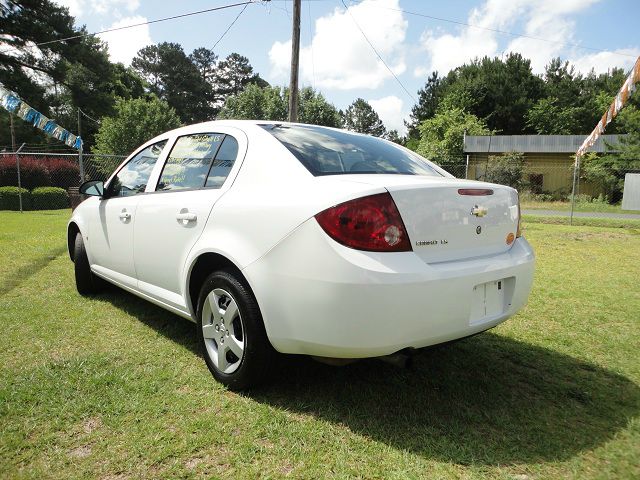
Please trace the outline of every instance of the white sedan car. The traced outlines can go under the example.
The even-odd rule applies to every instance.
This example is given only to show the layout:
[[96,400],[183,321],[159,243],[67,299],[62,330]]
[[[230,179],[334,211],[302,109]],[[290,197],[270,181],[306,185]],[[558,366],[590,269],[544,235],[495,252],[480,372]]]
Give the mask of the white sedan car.
[[127,158],[106,182],[92,181],[81,185],[81,193],[92,196],[75,209],[68,226],[69,253],[74,262],[77,288],[81,294],[96,293],[105,280],[197,323],[206,363],[216,379],[234,390],[248,388],[267,377],[277,352],[335,359],[377,357],[454,340],[492,328],[520,310],[531,290],[535,253],[519,231],[520,216],[518,194],[510,187],[456,178],[407,149],[381,139],[337,129],[309,125],[252,121],[214,121],[176,129],[150,140]]

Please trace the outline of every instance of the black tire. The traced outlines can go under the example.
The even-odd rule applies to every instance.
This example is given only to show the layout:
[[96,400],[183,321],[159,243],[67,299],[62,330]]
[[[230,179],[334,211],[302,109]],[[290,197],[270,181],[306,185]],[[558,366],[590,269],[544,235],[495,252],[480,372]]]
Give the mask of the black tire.
[[98,293],[104,288],[104,281],[91,272],[90,266],[81,233],[77,233],[74,245],[74,266],[76,287],[78,292],[82,295],[90,295]]
[[[238,391],[249,389],[264,383],[273,369],[277,356],[267,337],[262,317],[256,300],[250,288],[240,276],[232,272],[221,270],[213,273],[206,279],[200,291],[197,308],[197,328],[204,359],[214,378],[231,390]],[[216,321],[211,304],[217,298],[219,307],[217,315],[226,315],[231,304],[235,302],[239,315],[235,314],[232,324],[224,327],[230,320],[221,316]],[[240,338],[243,349],[240,358],[231,351],[233,345],[237,348]],[[224,372],[217,364],[221,362],[228,362],[228,369],[235,368],[235,370]],[[220,360],[219,346],[223,347],[224,360]],[[205,339],[205,325],[208,333]],[[226,338],[227,346],[223,345]],[[205,301],[209,302],[205,308]],[[223,314],[221,308],[225,310]]]

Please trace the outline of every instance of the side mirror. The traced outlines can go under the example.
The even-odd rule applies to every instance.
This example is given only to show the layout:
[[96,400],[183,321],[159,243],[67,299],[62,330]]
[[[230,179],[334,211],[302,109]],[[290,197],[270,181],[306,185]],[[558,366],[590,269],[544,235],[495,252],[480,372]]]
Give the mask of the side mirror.
[[104,194],[104,185],[103,181],[95,180],[91,181],[88,181],[81,184],[79,188],[79,193],[82,194],[92,196],[98,196],[102,197]]

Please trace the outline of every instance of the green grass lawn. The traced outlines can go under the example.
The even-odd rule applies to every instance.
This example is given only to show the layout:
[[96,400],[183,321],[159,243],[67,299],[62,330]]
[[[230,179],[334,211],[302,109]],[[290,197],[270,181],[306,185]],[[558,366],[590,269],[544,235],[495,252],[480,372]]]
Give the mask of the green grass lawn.
[[[574,211],[581,212],[625,213],[636,214],[640,213],[638,210],[622,210],[621,205],[611,205],[605,202],[577,202],[574,207]],[[524,210],[550,210],[571,211],[571,201],[543,201],[523,200],[520,207]]]
[[[573,226],[605,227],[612,228],[620,228],[629,229],[637,232],[640,228],[640,219],[622,219],[610,218],[588,217],[573,217]],[[523,217],[523,223],[542,223],[552,225],[570,225],[570,218],[566,216],[557,216],[531,215],[525,214]]]
[[303,358],[287,359],[278,382],[245,395],[228,392],[214,382],[197,350],[194,325],[117,289],[90,299],[79,297],[73,284],[72,265],[64,250],[66,213],[0,213],[0,245],[2,285],[0,299],[0,478],[95,478],[99,479],[158,478],[495,478],[516,480],[559,478],[640,478],[640,296],[638,285],[640,258],[640,230],[632,228],[572,227],[525,221],[525,233],[538,253],[535,287],[528,305],[522,312],[493,331],[417,355],[413,370],[401,370],[372,359],[341,368],[327,367]]

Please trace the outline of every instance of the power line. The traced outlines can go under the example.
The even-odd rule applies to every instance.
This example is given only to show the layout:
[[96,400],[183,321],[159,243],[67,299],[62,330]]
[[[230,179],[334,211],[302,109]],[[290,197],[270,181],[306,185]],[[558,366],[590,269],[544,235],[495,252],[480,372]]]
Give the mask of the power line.
[[309,30],[309,38],[311,54],[312,72],[313,86],[314,90],[316,86],[315,71],[315,66],[313,46],[313,33],[312,22],[311,7],[311,3],[307,1],[308,12]]
[[83,111],[78,107],[79,112],[85,117],[99,125],[101,125],[101,121],[95,119],[90,116]]
[[395,79],[397,82],[412,100],[417,103],[417,99],[413,96],[399,79],[387,64],[373,45],[360,26],[353,15],[349,10],[344,0],[340,0],[356,26],[360,31],[363,36],[378,58]]
[[211,50],[213,51],[218,44],[226,35],[240,17],[246,9],[248,7],[249,3],[254,3],[252,2],[247,2],[242,9],[231,23],[217,41],[216,41]]
[[560,42],[530,35],[515,33],[503,30],[480,26],[460,21],[409,11],[388,7],[374,5],[374,7],[395,11],[411,15],[439,21],[479,29],[518,38],[524,38],[563,46],[572,47],[599,52],[605,52],[620,56],[636,58],[636,55],[614,52],[602,49],[571,43]]
[[[107,29],[98,32],[78,34],[60,39],[37,43],[28,48],[38,47],[55,43],[63,42],[74,39],[97,35],[137,27],[186,17],[235,7],[259,2],[255,0],[249,0],[247,1],[225,5],[183,14],[176,15],[130,25]],[[14,47],[0,53],[4,54],[21,49],[20,47]]]

